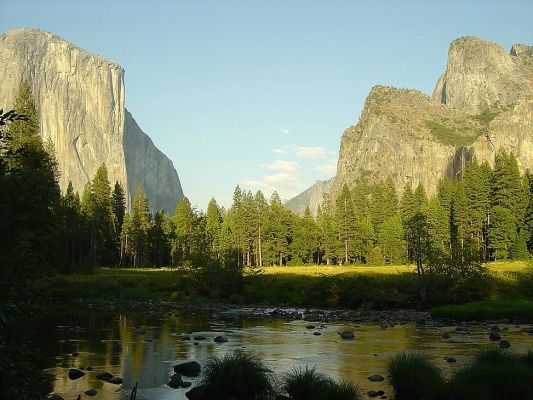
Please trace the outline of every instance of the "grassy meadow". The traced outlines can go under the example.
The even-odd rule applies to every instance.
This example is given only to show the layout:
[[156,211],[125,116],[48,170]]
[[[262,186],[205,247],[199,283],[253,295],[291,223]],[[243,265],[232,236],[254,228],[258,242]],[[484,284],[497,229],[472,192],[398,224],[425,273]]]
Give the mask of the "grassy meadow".
[[533,277],[525,261],[488,263],[489,275],[481,282],[465,282],[461,285],[453,283],[431,282],[427,303],[423,305],[419,304],[417,271],[413,265],[396,265],[378,266],[348,265],[294,266],[254,268],[246,269],[243,277],[221,276],[219,271],[201,274],[193,268],[142,268],[134,269],[112,268],[98,268],[91,274],[57,275],[39,280],[34,285],[34,291],[45,297],[69,301],[78,298],[116,300],[137,300],[172,301],[193,303],[218,302],[237,304],[258,304],[284,306],[343,307],[362,310],[380,309],[420,308],[429,309],[436,306],[435,316],[462,319],[488,318],[492,315],[502,318],[506,316],[516,318],[528,316],[533,308]]

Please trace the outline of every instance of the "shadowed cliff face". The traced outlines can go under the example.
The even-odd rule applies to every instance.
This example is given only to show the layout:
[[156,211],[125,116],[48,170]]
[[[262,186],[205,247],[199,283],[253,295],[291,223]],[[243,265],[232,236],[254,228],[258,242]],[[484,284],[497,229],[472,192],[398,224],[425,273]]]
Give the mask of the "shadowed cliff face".
[[[30,83],[36,102],[41,123],[41,133],[44,140],[51,138],[54,144],[61,174],[60,185],[64,191],[70,180],[80,193],[102,163],[106,163],[110,182],[120,181],[125,185],[126,193],[133,194],[137,181],[144,185],[152,177],[167,177],[159,181],[151,182],[145,189],[153,209],[163,208],[173,211],[176,201],[183,197],[179,180],[171,162],[161,153],[138,127],[126,133],[127,114],[125,107],[124,69],[119,65],[89,53],[52,34],[35,29],[18,29],[0,35],[0,108],[9,108],[13,103],[22,81],[26,80]],[[125,145],[126,134],[133,144]],[[133,168],[127,160],[135,160]],[[157,173],[151,170],[158,167]]]
[[[447,70],[439,78],[431,98],[415,90],[399,89],[377,86],[372,89],[365,102],[365,107],[357,124],[346,129],[342,136],[337,173],[331,184],[330,197],[334,198],[346,182],[351,188],[358,179],[364,176],[371,183],[387,179],[390,175],[400,195],[406,183],[410,182],[415,186],[422,183],[430,195],[435,194],[437,182],[442,176],[459,177],[465,164],[475,156],[480,162],[487,161],[492,165],[496,151],[501,148],[516,155],[521,171],[533,170],[533,47],[525,45],[513,45],[510,55],[499,45],[474,37],[457,38],[450,46]],[[489,144],[487,134],[495,146]]]
[[128,172],[128,184],[130,195],[132,199],[137,185],[141,183],[146,193],[150,193],[149,198],[151,204],[158,205],[151,208],[155,210],[162,208],[168,213],[174,213],[176,206],[177,199],[183,198],[183,194],[179,178],[174,168],[172,163],[161,151],[154,146],[152,141],[140,128],[130,113],[126,109],[126,118],[124,136],[124,148],[126,168]]

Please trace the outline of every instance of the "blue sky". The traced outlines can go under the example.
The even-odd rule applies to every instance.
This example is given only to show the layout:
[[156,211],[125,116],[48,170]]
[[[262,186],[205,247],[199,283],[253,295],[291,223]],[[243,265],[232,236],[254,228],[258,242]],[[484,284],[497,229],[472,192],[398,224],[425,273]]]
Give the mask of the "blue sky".
[[430,95],[438,77],[445,69],[449,43],[461,35],[476,35],[499,43],[507,49],[515,42],[533,44],[533,1],[176,1],[56,1],[2,0],[0,4],[0,31],[21,27],[37,27],[54,33],[85,49],[121,64],[126,70],[126,105],[141,127],[173,162],[179,174],[185,194],[197,207],[205,209],[210,198],[215,197],[220,204],[229,205],[235,185],[254,191],[261,189],[267,196],[275,189],[285,200],[304,190],[318,179],[326,179],[334,176],[341,136],[348,126],[356,123],[369,90],[376,84],[415,88]]

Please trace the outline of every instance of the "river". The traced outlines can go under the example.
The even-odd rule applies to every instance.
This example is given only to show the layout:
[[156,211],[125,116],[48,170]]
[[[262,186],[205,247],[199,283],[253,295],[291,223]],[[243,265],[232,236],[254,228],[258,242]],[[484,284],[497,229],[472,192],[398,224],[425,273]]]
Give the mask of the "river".
[[[387,382],[369,382],[367,378],[375,373],[385,376],[386,360],[399,351],[422,351],[447,374],[468,362],[476,350],[489,346],[497,347],[499,343],[488,340],[489,324],[472,324],[467,327],[468,333],[456,331],[456,325],[430,324],[421,327],[414,324],[398,325],[384,329],[373,323],[354,324],[346,323],[314,323],[315,329],[308,329],[309,322],[298,320],[227,319],[209,313],[175,312],[140,312],[79,308],[67,308],[50,310],[41,329],[37,333],[46,352],[47,368],[54,376],[53,391],[66,399],[75,399],[77,395],[91,389],[98,391],[94,399],[119,400],[128,399],[133,386],[138,382],[138,400],[185,399],[186,389],[172,389],[166,385],[176,363],[194,359],[202,365],[207,358],[235,351],[244,351],[259,355],[278,377],[295,367],[308,365],[335,378],[357,383],[364,391],[381,389],[391,396]],[[533,337],[519,330],[527,325],[499,324],[501,337],[509,341],[513,351],[523,353],[533,347]],[[105,371],[124,379],[122,385],[115,385],[96,379],[96,375]],[[69,380],[68,373],[69,368],[83,368],[86,375],[76,380]],[[342,340],[337,332],[354,330],[355,340]],[[182,340],[182,334],[205,335],[207,340]],[[225,335],[229,340],[225,343],[214,343],[212,339],[218,335]],[[451,339],[443,340],[442,333],[451,331]],[[445,357],[455,357],[456,363],[447,363]],[[197,378],[186,378],[194,384]]]

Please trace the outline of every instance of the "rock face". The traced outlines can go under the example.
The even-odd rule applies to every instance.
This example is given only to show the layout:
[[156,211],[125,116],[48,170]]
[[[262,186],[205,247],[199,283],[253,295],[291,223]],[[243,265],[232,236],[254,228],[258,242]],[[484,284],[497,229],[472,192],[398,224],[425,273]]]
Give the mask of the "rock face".
[[[500,149],[514,153],[522,173],[528,168],[533,170],[533,47],[524,45],[514,45],[509,55],[500,45],[474,37],[466,37],[455,40],[450,46],[447,70],[438,80],[431,98],[415,90],[399,89],[377,86],[372,89],[366,100],[363,111],[357,124],[346,129],[342,137],[337,172],[330,186],[330,197],[334,198],[345,182],[351,188],[359,178],[366,177],[371,183],[391,177],[400,195],[405,185],[410,182],[414,186],[421,182],[431,196],[435,193],[438,180],[444,175],[454,178],[459,176],[466,162],[475,156],[480,162],[487,161],[493,166],[496,152]],[[288,203],[304,196],[305,192]],[[305,208],[305,204],[299,204],[299,208]]]
[[138,126],[125,108],[124,69],[119,65],[87,52],[52,34],[36,29],[18,29],[0,35],[0,107],[7,108],[11,106],[22,82],[26,80],[30,83],[36,102],[41,124],[43,140],[51,139],[54,144],[61,174],[60,185],[64,191],[70,179],[76,191],[81,193],[85,185],[94,175],[98,167],[104,162],[107,166],[110,182],[120,181],[125,187],[129,203],[138,183],[142,184],[153,209],[164,208],[168,211],[173,211],[176,203],[183,195],[178,176],[170,160],[158,150]]
[[531,52],[529,46],[521,45],[515,45],[509,54],[498,44],[470,36],[460,38],[453,41],[450,46],[448,56],[447,70],[443,76],[442,83],[440,79],[433,96],[434,100],[439,101],[470,114],[479,114],[491,106],[505,107],[512,105],[521,97],[533,93],[533,77],[530,60]]
[[303,215],[307,206],[309,206],[312,214],[316,215],[318,207],[322,204],[325,194],[329,192],[331,181],[332,180],[324,181],[317,180],[314,185],[299,195],[287,201],[284,206],[299,215]]

